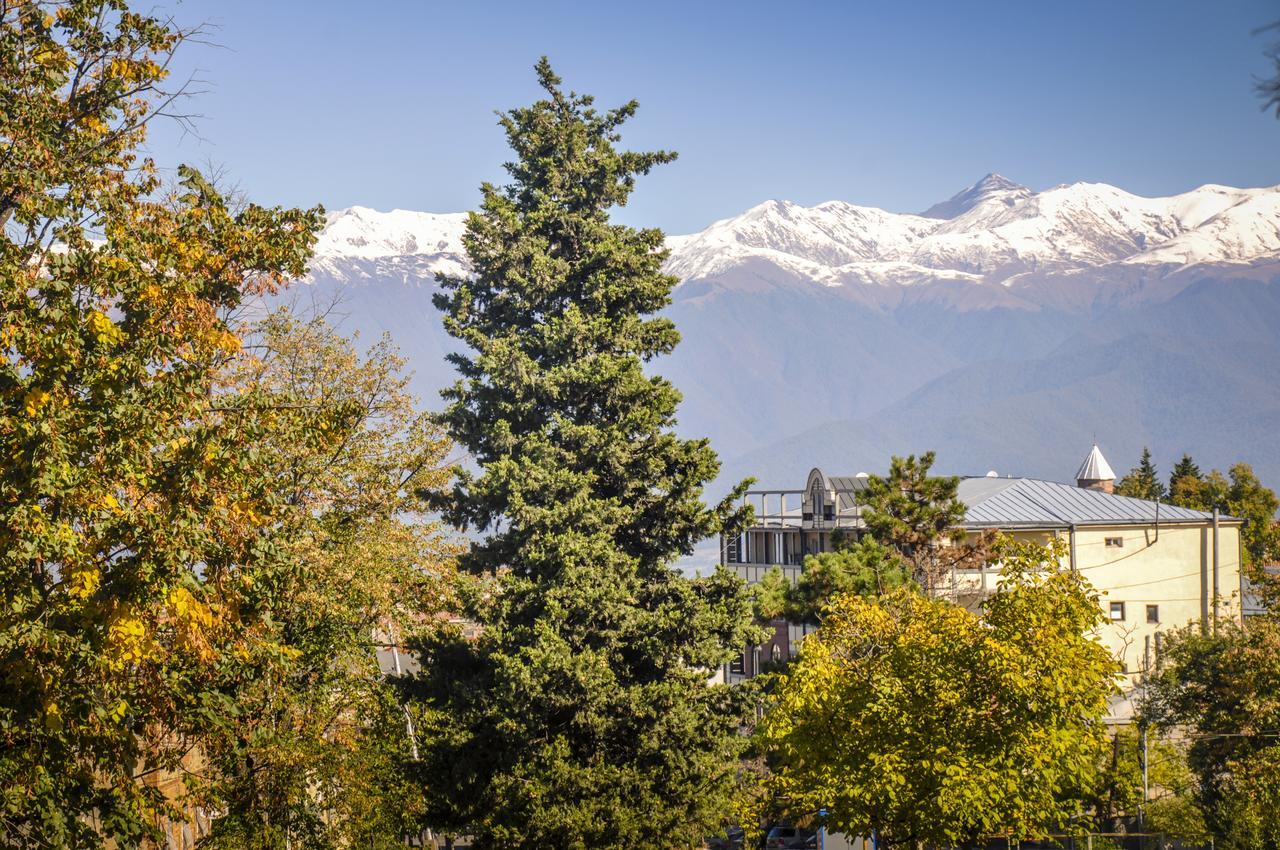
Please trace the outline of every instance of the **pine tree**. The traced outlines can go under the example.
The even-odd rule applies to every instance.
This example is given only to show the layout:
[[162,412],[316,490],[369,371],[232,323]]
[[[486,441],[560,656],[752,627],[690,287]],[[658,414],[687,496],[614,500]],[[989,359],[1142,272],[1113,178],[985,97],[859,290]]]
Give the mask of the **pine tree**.
[[971,543],[966,542],[966,534],[960,525],[966,515],[966,506],[957,498],[959,478],[951,476],[931,476],[930,472],[936,456],[931,450],[919,456],[893,457],[887,477],[870,476],[864,501],[863,518],[869,535],[902,557],[911,568],[911,577],[929,592],[935,592],[944,585],[947,576],[953,568],[972,564],[981,559],[990,543],[989,539],[981,538]]
[[1193,509],[1206,510],[1211,506],[1207,503],[1207,490],[1203,474],[1198,466],[1189,454],[1184,454],[1171,471],[1168,489],[1169,499],[1172,504]]
[[744,694],[707,681],[750,638],[750,602],[740,581],[724,572],[693,581],[672,568],[674,559],[739,516],[731,508],[741,488],[712,510],[702,502],[702,488],[718,472],[718,461],[705,440],[682,440],[672,433],[680,395],[667,380],[645,374],[643,363],[672,350],[679,338],[670,320],[652,316],[668,303],[675,279],[660,272],[665,255],[661,231],[611,224],[608,212],[627,201],[637,177],[675,158],[670,152],[641,153],[618,151],[619,127],[636,112],[636,103],[598,113],[590,96],[566,93],[544,57],[535,68],[546,98],[500,116],[514,154],[506,187],[484,184],[482,210],[469,216],[465,242],[474,275],[441,278],[445,328],[471,350],[450,356],[462,377],[449,391],[442,421],[479,468],[479,475],[461,473],[443,514],[454,524],[484,535],[460,561],[463,569],[493,577],[468,610],[481,627],[477,637],[425,642],[419,647],[424,672],[409,687],[438,718],[438,731],[424,742],[420,775],[431,785],[432,826],[469,832],[486,848],[635,848],[695,846],[720,821],[736,781]]
[[1151,457],[1149,449],[1144,447],[1139,464],[1135,467],[1115,485],[1115,493],[1119,495],[1150,500],[1163,500],[1166,496],[1166,491]]

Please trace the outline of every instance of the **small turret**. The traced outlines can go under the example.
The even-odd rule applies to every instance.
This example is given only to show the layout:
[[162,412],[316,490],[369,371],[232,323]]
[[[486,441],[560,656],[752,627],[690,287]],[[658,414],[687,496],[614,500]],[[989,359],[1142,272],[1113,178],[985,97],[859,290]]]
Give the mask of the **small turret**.
[[1077,486],[1086,489],[1097,490],[1108,493],[1112,493],[1114,488],[1115,474],[1095,442],[1076,474]]

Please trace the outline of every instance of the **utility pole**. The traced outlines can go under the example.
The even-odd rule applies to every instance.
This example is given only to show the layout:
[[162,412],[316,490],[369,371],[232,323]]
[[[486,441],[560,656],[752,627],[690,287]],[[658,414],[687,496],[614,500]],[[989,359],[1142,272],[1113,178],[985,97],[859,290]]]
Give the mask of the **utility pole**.
[[1149,797],[1148,746],[1148,726],[1145,720],[1140,723],[1140,754],[1142,774],[1142,803],[1139,808],[1139,831],[1145,833],[1145,817],[1147,804]]

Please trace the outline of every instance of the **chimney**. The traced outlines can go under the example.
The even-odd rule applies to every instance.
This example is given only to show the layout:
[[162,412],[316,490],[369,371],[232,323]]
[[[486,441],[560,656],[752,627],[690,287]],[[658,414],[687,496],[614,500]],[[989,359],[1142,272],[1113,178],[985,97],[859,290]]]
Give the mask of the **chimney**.
[[1076,473],[1077,486],[1081,488],[1101,491],[1109,494],[1113,492],[1115,476],[1113,471],[1098,447],[1096,442]]

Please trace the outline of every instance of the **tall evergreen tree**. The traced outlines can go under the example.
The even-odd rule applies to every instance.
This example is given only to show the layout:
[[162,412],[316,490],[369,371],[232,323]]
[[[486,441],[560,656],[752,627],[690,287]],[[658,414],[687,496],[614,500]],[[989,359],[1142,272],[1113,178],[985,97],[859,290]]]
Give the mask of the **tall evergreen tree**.
[[929,592],[935,592],[942,588],[953,568],[974,565],[984,557],[991,541],[984,537],[968,543],[966,532],[959,526],[966,514],[966,506],[958,499],[959,478],[952,476],[933,476],[929,474],[937,455],[930,450],[919,456],[893,457],[887,477],[870,476],[864,500],[863,517],[867,531],[873,538],[901,556],[910,567],[913,579]]
[[687,579],[671,565],[696,542],[743,518],[731,509],[741,489],[712,510],[702,502],[702,488],[718,471],[718,460],[705,440],[682,440],[673,433],[679,394],[667,380],[644,373],[644,362],[671,351],[679,339],[672,322],[652,315],[668,303],[675,279],[660,272],[665,255],[661,231],[611,224],[608,212],[627,201],[637,178],[675,155],[618,151],[619,128],[636,111],[636,102],[600,113],[589,96],[566,92],[544,57],[535,68],[546,97],[499,118],[516,158],[505,166],[512,182],[502,187],[484,184],[482,210],[469,216],[465,240],[473,275],[441,278],[445,328],[471,350],[450,356],[462,378],[449,390],[442,420],[479,467],[479,475],[461,473],[443,513],[453,523],[483,536],[460,561],[463,569],[493,576],[488,592],[475,595],[468,614],[483,627],[475,638],[434,639],[419,646],[424,672],[406,687],[436,713],[438,728],[422,745],[422,777],[433,785],[431,823],[438,828],[469,831],[484,848],[635,848],[695,846],[725,812],[738,775],[743,694],[707,680],[750,636],[750,602],[740,581],[723,571],[704,579]]
[[1139,464],[1135,467],[1115,485],[1115,494],[1150,500],[1163,500],[1166,496],[1166,491],[1153,462],[1148,448],[1144,447]]
[[1170,503],[1183,507],[1204,510],[1209,508],[1207,487],[1201,470],[1189,454],[1184,454],[1173,468],[1170,477],[1168,491]]

